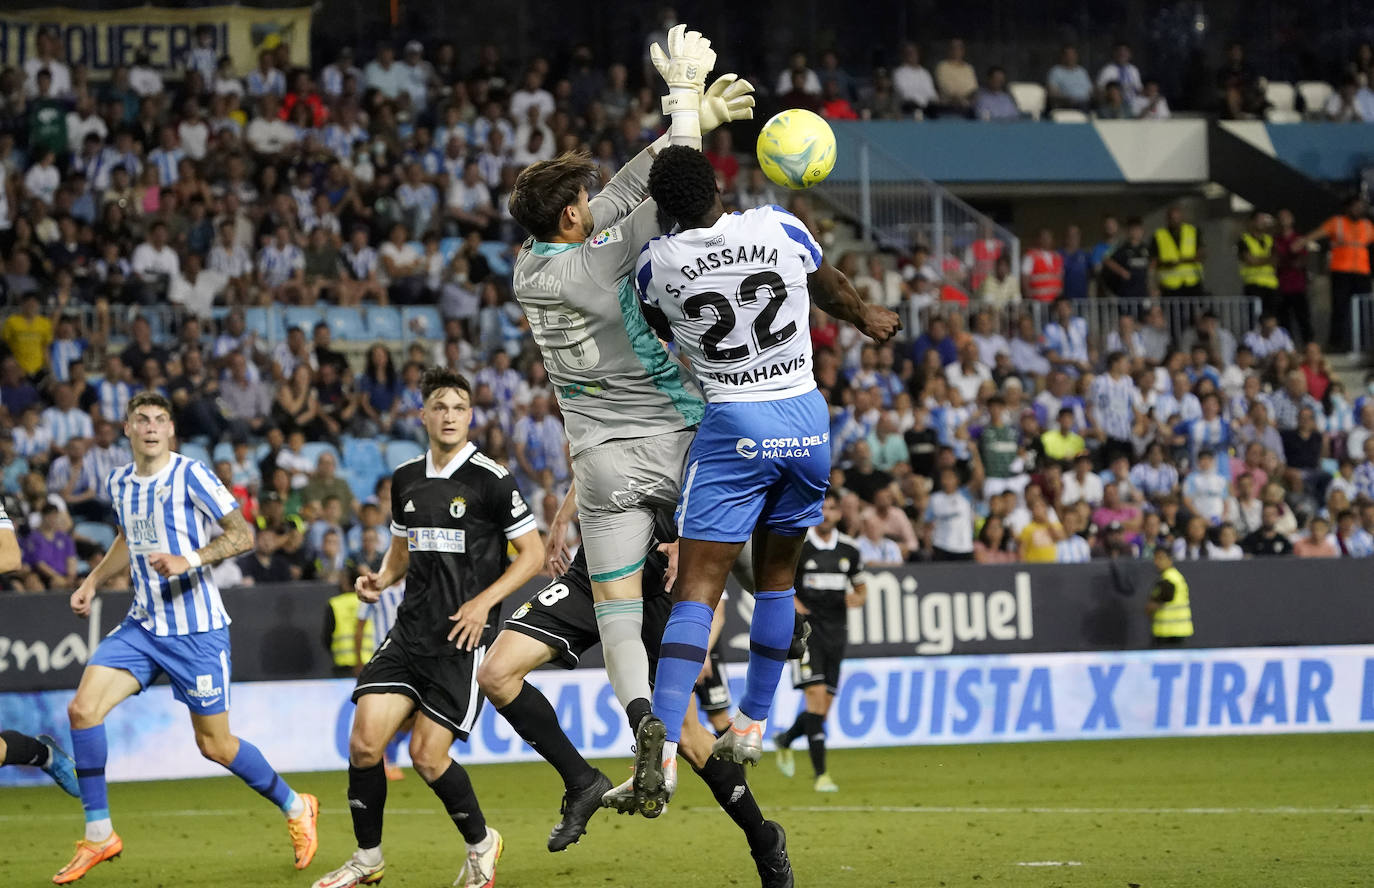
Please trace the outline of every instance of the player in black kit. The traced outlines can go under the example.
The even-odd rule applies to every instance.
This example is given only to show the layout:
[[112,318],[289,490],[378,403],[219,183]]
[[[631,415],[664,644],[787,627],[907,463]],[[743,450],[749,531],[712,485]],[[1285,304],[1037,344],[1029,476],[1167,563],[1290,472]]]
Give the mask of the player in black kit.
[[846,609],[861,607],[866,599],[866,580],[859,551],[851,539],[839,533],[837,526],[842,517],[838,498],[833,491],[825,495],[822,523],[809,530],[801,554],[796,582],[796,607],[805,615],[811,629],[802,658],[793,661],[794,686],[805,693],[805,709],[787,731],[774,735],[778,766],[785,776],[792,777],[796,771],[790,744],[803,735],[808,738],[817,792],[835,792],[838,788],[826,771],[825,720],[837,690],[846,645],[847,627]]
[[[397,467],[392,478],[392,541],[378,572],[364,571],[356,583],[362,601],[375,602],[381,591],[404,577],[407,591],[389,635],[360,673],[353,697],[357,707],[350,737],[349,804],[359,849],[343,866],[316,882],[314,888],[348,888],[379,883],[385,870],[381,850],[382,820],[387,788],[382,759],[386,744],[412,712],[416,715],[409,748],[414,768],[437,794],[468,845],[461,884],[467,888],[489,888],[502,847],[500,834],[487,827],[467,772],[448,755],[454,740],[468,738],[482,703],[476,675],[496,631],[499,603],[538,573],[544,551],[532,514],[507,469],[480,452],[467,439],[471,415],[471,389],[458,373],[433,367],[422,376],[422,420],[430,441],[427,453]],[[517,557],[507,566],[507,543],[513,544]]]
[[[600,643],[586,558],[580,551],[565,570],[557,557],[549,559],[557,578],[511,614],[477,675],[483,691],[520,736],[557,769],[565,784],[560,820],[548,838],[549,851],[562,851],[585,834],[588,820],[603,805],[603,795],[613,787],[609,779],[586,761],[563,732],[551,703],[524,677],[550,661],[568,669],[576,668],[583,653]],[[710,757],[714,737],[689,708],[679,750],[710,789],[721,806],[746,835],[763,888],[790,888],[795,883],[781,825],[765,820],[748,786],[742,765]],[[651,550],[644,567],[644,622],[641,637],[650,656],[651,676],[672,602],[670,596],[674,568],[663,546]],[[677,539],[670,521],[659,520],[654,535],[661,541]],[[633,808],[633,797],[627,793],[623,801]]]

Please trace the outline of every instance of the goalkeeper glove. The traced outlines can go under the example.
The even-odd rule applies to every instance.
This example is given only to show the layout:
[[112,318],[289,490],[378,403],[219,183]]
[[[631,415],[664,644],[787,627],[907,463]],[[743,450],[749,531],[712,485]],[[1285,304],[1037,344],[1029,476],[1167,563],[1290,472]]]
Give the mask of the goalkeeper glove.
[[700,133],[704,135],[726,123],[734,121],[752,119],[755,102],[752,84],[731,73],[722,75],[707,89],[700,102],[699,115]]
[[669,87],[670,93],[664,98],[663,111],[668,114],[680,110],[697,110],[706,79],[715,63],[716,53],[711,48],[710,40],[697,31],[687,31],[686,26],[679,23],[668,32],[666,53],[656,42],[650,48],[651,61]]

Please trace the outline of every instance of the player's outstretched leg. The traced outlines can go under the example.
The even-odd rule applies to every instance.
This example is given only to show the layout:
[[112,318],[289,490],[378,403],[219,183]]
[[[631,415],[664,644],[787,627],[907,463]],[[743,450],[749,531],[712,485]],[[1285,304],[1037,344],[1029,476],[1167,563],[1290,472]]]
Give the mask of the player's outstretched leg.
[[503,851],[503,839],[497,831],[488,827],[466,770],[449,756],[449,750],[456,738],[453,730],[432,720],[423,713],[417,716],[411,738],[410,753],[414,767],[438,797],[466,842],[466,861],[459,879],[464,888],[489,888],[494,885],[496,864]]
[[795,617],[793,578],[803,538],[762,530],[754,535],[755,561],[759,591],[755,593],[755,607],[750,630],[750,651],[745,691],[730,729],[718,739],[713,748],[716,756],[742,763],[756,764],[762,758],[763,732],[780,676],[792,643]]
[[698,722],[694,713],[689,713],[683,732],[680,750],[706,784],[721,807],[744,833],[759,875],[761,888],[793,888],[794,878],[786,847],[785,833],[778,823],[765,820],[748,784],[743,765],[713,757],[711,753],[714,736]]
[[347,797],[357,846],[355,851],[345,863],[316,881],[311,888],[355,888],[360,885],[372,885],[381,881],[385,873],[385,863],[381,849],[383,821],[388,782],[384,771],[383,758],[386,746],[415,709],[415,703],[408,696],[388,693],[363,693],[360,697],[355,690],[356,707],[350,737]]
[[613,787],[609,778],[588,763],[564,733],[553,708],[545,696],[524,679],[530,672],[554,658],[554,649],[520,632],[505,630],[499,635],[485,656],[478,673],[478,685],[518,735],[558,771],[565,787],[560,810],[560,819],[551,832],[547,844],[549,852],[558,852],[577,842],[587,831],[587,823],[601,806],[603,795]]
[[230,731],[227,710],[211,715],[195,714],[191,716],[198,748],[204,757],[220,764],[277,807],[287,819],[288,833],[292,844],[295,869],[305,869],[313,859],[318,847],[317,824],[319,807],[318,800],[312,795],[295,793],[266,760],[259,749],[251,743],[235,736]]
[[50,776],[69,795],[80,798],[80,792],[72,758],[48,735],[29,736],[16,731],[0,731],[0,766],[19,765],[38,767]]
[[[123,852],[123,842],[114,831],[109,811],[105,773],[108,752],[104,719],[115,705],[141,690],[142,684],[129,670],[91,663],[83,673],[77,692],[68,706],[75,770],[86,822],[84,837],[76,843],[76,850],[71,860],[52,878],[55,884],[75,882],[100,863],[118,858]],[[117,649],[122,653],[129,653],[112,635],[97,648],[96,657],[107,656]]]

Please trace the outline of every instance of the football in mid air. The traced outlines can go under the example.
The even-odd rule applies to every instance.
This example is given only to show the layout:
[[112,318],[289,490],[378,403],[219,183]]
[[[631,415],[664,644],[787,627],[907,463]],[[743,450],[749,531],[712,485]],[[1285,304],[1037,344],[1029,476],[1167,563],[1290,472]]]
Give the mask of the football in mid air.
[[831,172],[835,164],[837,147],[833,131],[825,120],[813,112],[801,109],[790,109],[778,113],[764,124],[757,139],[757,156],[762,172],[775,184],[795,190],[810,188],[824,180]]

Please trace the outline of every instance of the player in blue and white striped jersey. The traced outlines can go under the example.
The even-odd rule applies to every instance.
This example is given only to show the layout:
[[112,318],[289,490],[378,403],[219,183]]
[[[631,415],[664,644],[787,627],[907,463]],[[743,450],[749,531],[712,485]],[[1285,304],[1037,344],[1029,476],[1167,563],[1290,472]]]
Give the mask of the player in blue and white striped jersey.
[[370,623],[374,651],[381,648],[388,634],[396,622],[397,611],[405,596],[406,584],[404,579],[383,589],[376,602],[364,602],[360,604],[357,617],[359,630],[354,643],[359,662],[363,662],[363,627]]
[[[68,709],[79,786],[86,817],[86,833],[71,861],[53,877],[57,885],[76,881],[97,864],[120,855],[124,846],[111,825],[104,773],[107,751],[104,719],[117,704],[149,687],[163,673],[169,677],[174,697],[188,706],[198,747],[204,756],[221,764],[277,806],[286,814],[297,870],[306,867],[315,854],[318,802],[313,796],[296,794],[276,773],[256,747],[230,733],[228,717],[230,664],[229,619],[209,567],[251,548],[253,534],[233,497],[206,465],[169,449],[175,431],[168,399],[146,390],[130,399],[124,427],[133,449],[134,463],[110,475],[107,485],[120,530],[105,556],[71,596],[71,607],[78,616],[89,617],[93,598],[103,583],[126,568],[131,572],[134,600],[127,617],[96,647]],[[214,537],[215,523],[223,532]]]

